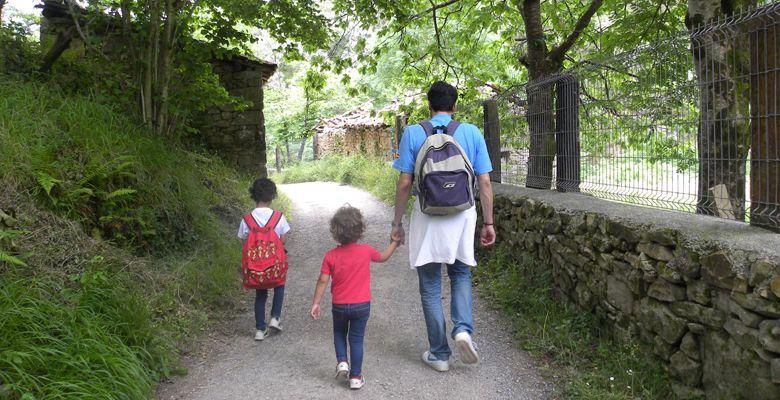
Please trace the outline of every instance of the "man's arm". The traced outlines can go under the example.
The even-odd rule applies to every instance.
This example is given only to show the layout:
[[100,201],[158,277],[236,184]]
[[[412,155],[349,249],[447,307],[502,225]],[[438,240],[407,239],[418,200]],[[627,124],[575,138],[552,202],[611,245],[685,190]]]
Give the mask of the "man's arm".
[[402,172],[399,177],[396,189],[395,210],[391,234],[391,240],[399,242],[402,246],[405,242],[405,232],[401,224],[403,216],[406,212],[412,185],[412,174]]
[[480,233],[480,241],[483,247],[488,247],[495,243],[496,235],[493,224],[493,196],[492,185],[489,174],[482,174],[477,177],[479,188],[479,193],[483,217],[483,226]]

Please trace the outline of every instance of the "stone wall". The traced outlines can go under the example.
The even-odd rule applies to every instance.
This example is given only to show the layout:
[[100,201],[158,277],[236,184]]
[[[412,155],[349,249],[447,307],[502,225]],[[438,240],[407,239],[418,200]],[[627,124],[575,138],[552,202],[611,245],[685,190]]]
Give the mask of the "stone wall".
[[243,57],[236,56],[228,60],[220,60],[213,62],[214,70],[220,77],[221,83],[232,96],[241,97],[252,104],[246,109],[238,111],[229,105],[207,110],[200,128],[207,146],[226,160],[228,164],[242,170],[263,176],[267,175],[266,164],[266,147],[263,105],[263,85],[275,71],[275,65],[247,59]]
[[643,208],[609,202],[581,194],[562,193],[496,185],[495,218],[499,240],[512,246],[525,256],[549,264],[553,274],[556,294],[582,309],[602,316],[619,340],[637,340],[664,362],[675,381],[673,388],[678,398],[739,399],[780,399],[780,236],[742,223],[695,215]]

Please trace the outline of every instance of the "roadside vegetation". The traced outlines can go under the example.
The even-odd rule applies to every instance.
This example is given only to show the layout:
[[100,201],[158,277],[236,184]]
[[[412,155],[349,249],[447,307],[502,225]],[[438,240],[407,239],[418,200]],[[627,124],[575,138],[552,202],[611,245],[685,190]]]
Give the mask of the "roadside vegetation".
[[[235,309],[240,279],[237,274],[241,251],[233,235],[236,222],[251,206],[246,190],[252,177],[241,175],[213,156],[195,153],[155,135],[118,111],[85,95],[72,95],[46,85],[6,77],[0,83],[0,236],[0,393],[2,399],[66,398],[95,399],[120,398],[134,399],[151,397],[158,380],[180,370],[177,350],[195,342],[215,311]],[[280,205],[286,209],[290,203],[281,198]]]

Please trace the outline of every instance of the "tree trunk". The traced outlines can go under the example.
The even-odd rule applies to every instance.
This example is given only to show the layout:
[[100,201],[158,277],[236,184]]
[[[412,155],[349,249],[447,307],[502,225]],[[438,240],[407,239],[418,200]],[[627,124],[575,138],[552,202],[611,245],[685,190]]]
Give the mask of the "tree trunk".
[[153,94],[154,84],[156,80],[155,74],[156,64],[156,57],[158,46],[158,34],[160,19],[160,0],[152,0],[150,3],[150,20],[146,51],[144,62],[144,69],[142,91],[141,95],[143,120],[150,126],[154,126],[154,113]]
[[75,27],[71,27],[58,33],[52,46],[44,56],[40,67],[39,72],[46,74],[50,71],[54,64],[64,51],[68,49],[72,40],[75,35]]
[[285,143],[287,160],[290,165],[293,161],[291,153],[290,145],[288,140],[286,140]]
[[691,47],[700,91],[700,120],[697,141],[699,163],[697,213],[739,220],[745,219],[745,197],[746,163],[749,147],[750,126],[746,116],[749,112],[749,85],[738,77],[745,75],[749,69],[748,43],[744,35],[726,35],[722,32],[714,31],[701,34],[694,28],[731,14],[739,7],[756,1],[736,0],[729,1],[713,0],[689,0],[686,22],[692,33]]
[[282,156],[281,149],[278,144],[275,147],[275,165],[277,173],[281,173],[282,171],[282,162],[281,158]]
[[306,139],[304,138],[301,142],[300,149],[299,147],[298,154],[298,160],[299,162],[303,161],[303,157],[306,145]]
[[156,130],[157,135],[165,133],[168,126],[169,88],[170,82],[172,60],[173,38],[173,33],[175,28],[177,11],[174,7],[173,0],[166,0],[165,7],[166,18],[160,45],[160,55],[158,65],[158,72],[157,95]]
[[540,0],[525,0],[521,8],[521,12],[524,22],[527,39],[527,55],[525,60],[520,61],[526,65],[529,72],[529,83],[527,87],[528,103],[528,109],[526,116],[529,126],[529,151],[528,170],[526,180],[526,186],[530,188],[550,189],[552,185],[553,162],[555,155],[555,122],[553,102],[553,84],[534,85],[534,83],[560,71],[563,65],[551,61],[548,57],[549,52],[545,39],[541,16]]
[[750,192],[751,208],[750,223],[780,232],[780,116],[778,116],[778,86],[780,79],[778,72],[780,65],[780,53],[777,49],[778,44],[778,29],[774,22],[767,22],[767,19],[761,19],[761,23],[769,25],[751,31],[749,39],[751,58],[751,149]]

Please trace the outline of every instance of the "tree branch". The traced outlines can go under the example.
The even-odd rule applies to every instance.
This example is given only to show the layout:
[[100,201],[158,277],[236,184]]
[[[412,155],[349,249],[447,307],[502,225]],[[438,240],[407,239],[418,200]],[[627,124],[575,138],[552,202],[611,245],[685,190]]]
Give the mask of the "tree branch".
[[447,7],[460,1],[461,0],[450,0],[443,3],[437,4],[433,4],[431,7],[420,13],[412,16],[409,19],[410,21],[421,18],[423,16],[429,13],[434,12],[439,9],[442,8]]
[[561,44],[550,51],[549,56],[550,60],[556,62],[560,62],[566,54],[576,42],[579,37],[589,24],[591,20],[602,4],[602,0],[592,0],[588,8],[578,19],[573,30]]

